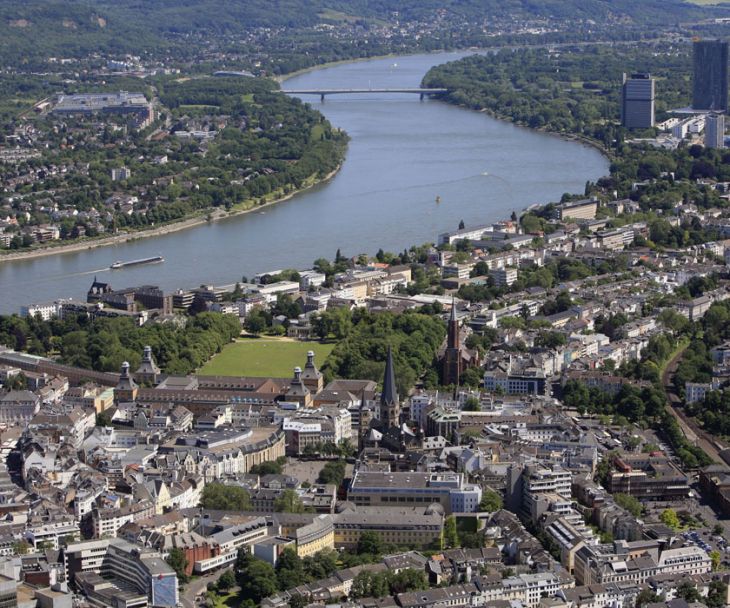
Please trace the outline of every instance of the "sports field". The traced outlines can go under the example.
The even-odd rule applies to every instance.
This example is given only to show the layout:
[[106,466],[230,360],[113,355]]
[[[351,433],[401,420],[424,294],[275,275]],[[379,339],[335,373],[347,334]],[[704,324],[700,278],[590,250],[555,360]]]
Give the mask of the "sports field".
[[295,366],[304,367],[307,352],[311,350],[315,352],[315,363],[321,366],[334,345],[315,342],[303,342],[279,338],[244,338],[226,346],[222,352],[212,358],[198,373],[205,375],[218,375],[264,377],[291,377]]

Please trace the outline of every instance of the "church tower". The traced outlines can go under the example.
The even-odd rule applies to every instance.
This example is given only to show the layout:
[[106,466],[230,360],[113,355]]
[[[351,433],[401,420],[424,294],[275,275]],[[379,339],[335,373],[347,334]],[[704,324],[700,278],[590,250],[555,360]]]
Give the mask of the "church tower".
[[307,354],[307,360],[301,376],[302,381],[309,390],[312,395],[316,395],[317,393],[321,392],[324,386],[323,374],[318,370],[314,362],[315,355],[314,351],[309,350]]
[[452,305],[450,318],[448,326],[448,331],[447,344],[442,362],[442,385],[458,385],[462,370],[462,358],[459,333],[459,323],[456,317],[456,304],[453,300]]
[[400,425],[400,402],[396,386],[394,365],[391,347],[389,345],[383,383],[383,389],[380,398],[380,423],[382,428],[398,428]]
[[312,401],[312,395],[302,379],[302,371],[300,367],[294,367],[294,376],[286,393],[285,396],[286,401],[299,403],[301,407],[306,408],[311,407]]
[[152,354],[152,350],[150,346],[145,346],[144,348],[142,361],[139,367],[134,374],[136,380],[142,383],[153,385],[156,385],[161,371],[155,362]]
[[114,398],[116,403],[125,402],[132,402],[136,400],[138,392],[138,386],[130,374],[129,369],[130,368],[129,363],[125,361],[122,364],[119,380],[114,390]]

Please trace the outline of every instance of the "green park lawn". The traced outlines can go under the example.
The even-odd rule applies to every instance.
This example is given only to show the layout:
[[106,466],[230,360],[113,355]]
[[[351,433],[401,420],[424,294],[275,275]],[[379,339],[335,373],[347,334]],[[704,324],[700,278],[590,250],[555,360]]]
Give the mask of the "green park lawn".
[[320,367],[335,344],[323,344],[316,342],[301,342],[278,338],[263,337],[241,339],[227,346],[203,366],[199,373],[203,375],[218,375],[264,377],[292,377],[294,366],[304,367],[307,352],[312,349],[315,353],[315,361]]

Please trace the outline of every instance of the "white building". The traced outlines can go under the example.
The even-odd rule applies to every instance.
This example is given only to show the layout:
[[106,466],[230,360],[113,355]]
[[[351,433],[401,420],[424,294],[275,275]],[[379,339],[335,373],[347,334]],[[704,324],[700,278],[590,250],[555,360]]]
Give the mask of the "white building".
[[52,302],[46,303],[31,304],[27,306],[22,306],[20,313],[22,317],[33,317],[40,316],[42,320],[47,321],[58,316],[62,303],[63,302]]

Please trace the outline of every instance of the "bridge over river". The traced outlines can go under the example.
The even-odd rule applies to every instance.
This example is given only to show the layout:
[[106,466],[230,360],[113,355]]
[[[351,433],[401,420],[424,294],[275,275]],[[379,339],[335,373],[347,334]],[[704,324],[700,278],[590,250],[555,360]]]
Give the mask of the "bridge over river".
[[360,88],[338,89],[329,88],[325,89],[282,89],[282,93],[297,95],[319,95],[323,102],[326,95],[341,94],[418,94],[422,100],[425,96],[448,93],[448,89],[444,88],[421,88]]

